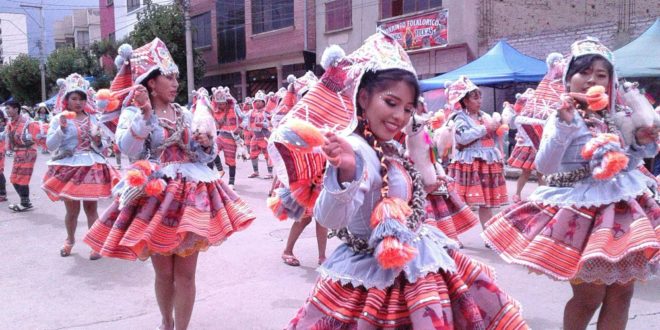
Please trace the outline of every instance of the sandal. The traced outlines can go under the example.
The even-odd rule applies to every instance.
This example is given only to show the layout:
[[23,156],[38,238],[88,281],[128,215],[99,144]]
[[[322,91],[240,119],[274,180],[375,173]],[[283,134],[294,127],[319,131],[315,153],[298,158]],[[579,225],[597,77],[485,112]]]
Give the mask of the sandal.
[[252,174],[247,177],[249,178],[254,178],[259,177],[259,173],[255,172],[253,173]]
[[0,198],[0,202],[6,202],[8,200],[6,196],[5,195],[1,195]]
[[272,174],[268,174],[264,176],[263,179],[268,179],[266,180],[270,179],[273,179],[273,175]]
[[219,173],[220,178],[223,178],[225,174],[225,171],[224,170],[220,170],[218,171]]
[[96,260],[101,259],[102,257],[98,252],[91,250],[93,251],[90,251],[89,259],[93,261]]
[[29,210],[33,208],[32,204],[25,205],[19,204],[11,204],[7,207],[11,210],[15,212],[24,212]]
[[282,254],[281,258],[286,265],[297,267],[295,266],[300,266],[300,262],[294,255],[290,254]]
[[[67,239],[68,240],[65,240],[64,244],[60,250],[60,256],[62,257],[66,257],[71,255],[71,252],[73,247],[75,243],[71,242]],[[90,254],[90,258],[91,260],[91,256]]]
[[521,199],[520,195],[515,195],[515,193],[512,197],[512,201],[515,203],[517,203],[521,201]]
[[328,258],[324,257],[319,257],[318,264],[318,265],[322,265],[324,261]]

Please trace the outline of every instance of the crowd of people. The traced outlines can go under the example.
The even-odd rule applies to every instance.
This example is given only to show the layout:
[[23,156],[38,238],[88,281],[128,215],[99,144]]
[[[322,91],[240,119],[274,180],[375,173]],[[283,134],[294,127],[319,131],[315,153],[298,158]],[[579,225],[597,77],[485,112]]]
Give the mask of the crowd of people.
[[[33,112],[14,101],[6,102],[0,120],[0,201],[7,201],[4,172],[5,153],[13,156],[10,181],[21,200],[8,205],[14,213],[32,210],[30,183],[38,182],[52,202],[64,202],[66,238],[59,252],[63,258],[71,254],[76,242],[75,232],[82,204],[89,230],[83,240],[91,247],[90,258],[150,259],[155,272],[155,293],[161,315],[161,329],[187,329],[195,300],[195,276],[198,253],[249,227],[256,215],[241,197],[235,182],[255,178],[272,181],[267,204],[276,219],[293,221],[281,258],[289,266],[301,265],[293,249],[304,228],[314,220],[318,245],[319,278],[303,306],[286,327],[290,329],[528,329],[520,304],[496,284],[492,268],[461,253],[460,235],[481,223],[484,244],[507,261],[570,284],[573,293],[564,310],[564,329],[585,329],[599,307],[598,328],[625,329],[635,281],[646,281],[656,274],[660,261],[660,208],[656,179],[643,165],[643,159],[657,157],[660,116],[641,100],[637,85],[617,80],[613,53],[594,38],[574,42],[567,57],[555,52],[547,57],[548,72],[540,84],[493,112],[483,111],[481,89],[464,76],[445,85],[446,105],[441,109],[429,109],[423,100],[414,66],[397,41],[380,31],[349,55],[337,46],[328,47],[320,61],[326,73],[287,77],[287,87],[271,93],[261,91],[239,103],[226,86],[197,90],[190,110],[174,102],[179,90],[178,67],[159,38],[136,49],[122,44],[116,62],[119,70],[109,89],[95,92],[77,72],[58,80],[59,93],[53,110],[40,103]],[[38,148],[50,155],[47,172],[40,180],[31,179]],[[515,193],[506,191],[505,164],[521,170]],[[510,128],[517,128],[516,143],[507,159],[502,142]],[[236,176],[237,159],[249,160],[253,172],[244,179]],[[539,185],[530,196],[523,196],[521,190],[534,172]],[[326,257],[327,238],[342,239],[342,244]],[[112,205],[98,213],[98,200],[111,197]],[[259,170],[260,154],[266,160],[266,171]],[[129,166],[121,168],[121,154],[129,159]],[[107,159],[118,154],[116,167]]]

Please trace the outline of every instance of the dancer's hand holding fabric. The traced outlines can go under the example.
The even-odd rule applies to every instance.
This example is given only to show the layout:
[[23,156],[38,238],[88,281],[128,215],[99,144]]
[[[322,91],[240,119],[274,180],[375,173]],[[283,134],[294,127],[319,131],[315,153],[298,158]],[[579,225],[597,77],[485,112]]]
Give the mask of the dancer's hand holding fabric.
[[636,130],[635,134],[636,140],[639,145],[643,145],[652,143],[656,141],[658,137],[658,133],[660,132],[660,128],[655,126],[650,126],[646,127],[641,127]]
[[193,134],[193,138],[204,148],[209,148],[210,146],[210,140],[208,134],[201,133],[198,131],[197,131]]
[[326,132],[325,135],[326,140],[321,149],[327,157],[330,164],[339,169],[339,178],[340,182],[349,182],[354,180],[355,176],[356,166],[355,153],[350,144],[345,138],[337,136],[334,132]]
[[567,123],[572,123],[574,118],[576,109],[574,105],[576,101],[573,97],[566,95],[561,96],[562,102],[561,106],[558,110],[558,118]]

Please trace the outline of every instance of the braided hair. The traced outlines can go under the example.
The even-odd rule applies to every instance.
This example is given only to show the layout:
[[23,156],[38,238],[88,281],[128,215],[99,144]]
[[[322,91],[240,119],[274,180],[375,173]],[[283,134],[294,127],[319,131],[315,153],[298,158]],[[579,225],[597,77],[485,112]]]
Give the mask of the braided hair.
[[[365,72],[358,88],[358,92],[363,89],[370,95],[377,91],[381,91],[386,89],[394,83],[402,81],[408,84],[413,90],[413,95],[414,105],[416,108],[420,92],[418,83],[416,77],[411,73],[407,71],[399,69],[390,69],[376,72],[370,71]],[[379,173],[382,179],[381,198],[389,197],[389,179],[388,170],[382,143],[381,144],[371,130],[365,115],[365,111],[358,102],[355,103],[358,122],[355,132],[367,141],[368,144],[374,149],[380,162]],[[409,229],[416,229],[425,212],[424,208],[425,198],[425,193],[420,173],[414,168],[411,161],[398,154],[398,158],[410,176],[413,184],[413,195],[409,205],[412,209],[414,213],[405,221]]]

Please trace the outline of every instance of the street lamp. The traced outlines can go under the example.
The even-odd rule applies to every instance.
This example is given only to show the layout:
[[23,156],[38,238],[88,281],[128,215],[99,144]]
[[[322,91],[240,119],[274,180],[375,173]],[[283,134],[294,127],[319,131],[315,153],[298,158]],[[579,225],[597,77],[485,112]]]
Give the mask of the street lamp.
[[46,95],[45,72],[45,55],[44,51],[45,43],[45,28],[43,8],[43,1],[42,5],[24,4],[20,4],[20,7],[25,8],[35,8],[40,10],[41,23],[36,23],[40,26],[41,32],[41,39],[39,44],[40,52],[40,63],[41,85],[41,94],[42,102],[46,102]]

